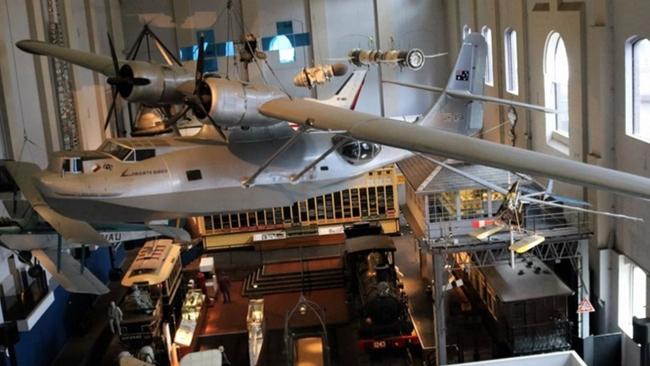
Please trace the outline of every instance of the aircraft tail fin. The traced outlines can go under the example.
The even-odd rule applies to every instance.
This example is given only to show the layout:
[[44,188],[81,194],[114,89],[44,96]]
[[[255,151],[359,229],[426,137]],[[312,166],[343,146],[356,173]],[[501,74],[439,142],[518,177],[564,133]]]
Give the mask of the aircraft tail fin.
[[361,69],[353,71],[346,81],[342,85],[336,93],[330,98],[322,100],[315,100],[321,103],[330,105],[342,108],[354,110],[356,106],[361,90],[364,84],[367,71]]
[[419,123],[423,125],[458,133],[469,135],[481,129],[483,122],[483,107],[482,102],[455,97],[450,94],[469,93],[473,95],[483,95],[484,80],[486,63],[487,45],[481,33],[472,33],[463,40],[457,60],[446,87],[433,107]]
[[60,214],[52,209],[46,202],[34,183],[34,179],[42,172],[37,165],[33,163],[13,161],[4,161],[3,164],[15,183],[32,206],[33,209],[40,215],[42,219],[48,223],[69,242],[81,244],[110,245],[110,243],[104,238],[91,226],[87,222],[76,220]]

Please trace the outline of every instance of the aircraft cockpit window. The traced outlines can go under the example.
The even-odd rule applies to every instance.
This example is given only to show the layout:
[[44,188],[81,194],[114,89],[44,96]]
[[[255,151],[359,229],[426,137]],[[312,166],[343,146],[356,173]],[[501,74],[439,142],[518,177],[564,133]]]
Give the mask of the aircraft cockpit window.
[[77,157],[78,158],[67,158],[63,160],[62,169],[63,172],[68,173],[82,173],[83,171],[83,164],[81,159]]
[[[337,150],[340,156],[344,158],[349,164],[356,165],[363,164],[371,160],[381,152],[381,146],[377,144],[358,140],[350,140],[350,141],[343,143]],[[337,144],[337,141],[333,142]]]
[[100,150],[105,153],[109,154],[119,160],[126,160],[127,157],[133,150],[124,146],[114,143],[108,140],[101,148]]
[[135,150],[135,160],[138,161],[142,161],[156,156],[156,150],[154,149],[139,149]]
[[135,161],[135,154],[133,150],[131,150],[123,160],[123,161],[127,161],[131,162]]

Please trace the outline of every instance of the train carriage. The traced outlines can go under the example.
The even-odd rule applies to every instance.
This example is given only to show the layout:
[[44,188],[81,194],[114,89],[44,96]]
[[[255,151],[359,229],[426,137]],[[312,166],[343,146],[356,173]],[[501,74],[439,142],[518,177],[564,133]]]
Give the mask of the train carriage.
[[167,324],[172,340],[181,315],[181,305],[185,294],[182,284],[182,267],[180,255],[181,249],[169,239],[154,239],[146,242],[139,251],[133,262],[121,281],[122,286],[129,288],[129,292],[124,298],[120,304],[124,314],[122,334],[120,336],[121,341],[131,349],[135,350],[147,344],[151,345],[158,355],[166,354],[164,343],[163,329]]
[[535,256],[516,261],[514,269],[509,263],[504,263],[482,268],[472,267],[465,277],[469,280],[471,289],[466,289],[471,298],[480,302],[489,318],[488,326],[495,337],[499,353],[518,355],[565,350],[571,348],[571,325],[568,319],[568,298],[574,293],[552,270]]
[[413,344],[418,344],[418,339],[414,332],[414,328],[408,310],[408,301],[402,285],[397,276],[394,259],[395,245],[390,237],[378,235],[373,235],[347,239],[345,244],[344,261],[348,293],[355,294],[353,303],[359,319],[359,348],[367,350],[376,350],[394,348],[403,348]]
[[122,286],[131,287],[135,285],[147,288],[153,298],[161,297],[163,310],[162,308],[163,319],[170,325],[173,334],[176,324],[180,319],[181,306],[184,296],[182,282],[182,267],[180,254],[181,250],[180,246],[174,243],[169,239],[157,239],[148,241],[143,245],[121,282]]

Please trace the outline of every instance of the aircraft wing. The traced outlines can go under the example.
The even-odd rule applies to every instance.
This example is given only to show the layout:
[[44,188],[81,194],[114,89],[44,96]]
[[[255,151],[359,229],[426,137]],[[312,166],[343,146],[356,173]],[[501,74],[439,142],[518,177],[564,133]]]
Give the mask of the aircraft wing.
[[31,252],[62,287],[68,291],[74,293],[86,293],[90,294],[101,295],[109,292],[109,289],[87,269],[81,272],[81,264],[66,252],[59,253],[61,263],[57,271],[57,249],[38,249]]
[[50,208],[34,184],[33,179],[40,174],[41,170],[36,164],[23,162],[6,161],[5,164],[7,169],[25,197],[30,203],[35,211],[59,233],[68,241],[73,243],[93,245],[110,245],[110,243],[104,238],[90,225],[86,222],[73,219],[62,215]]
[[188,232],[182,228],[178,228],[170,226],[160,225],[148,225],[148,228],[164,236],[169,237],[176,241],[188,243],[192,240]]
[[[85,68],[101,73],[108,77],[115,76],[111,57],[99,55],[94,53],[86,52],[56,45],[50,43],[34,40],[23,40],[16,43],[17,47],[24,51],[32,54],[55,57]],[[119,59],[118,63],[120,67],[126,62]]]
[[494,167],[553,178],[576,184],[589,186],[650,200],[650,179],[632,174],[518,148],[431,128],[380,117],[365,113],[352,111],[302,99],[279,98],[263,104],[259,109],[261,113],[267,116],[300,124],[323,130],[346,131],[350,137],[422,153],[436,155]]

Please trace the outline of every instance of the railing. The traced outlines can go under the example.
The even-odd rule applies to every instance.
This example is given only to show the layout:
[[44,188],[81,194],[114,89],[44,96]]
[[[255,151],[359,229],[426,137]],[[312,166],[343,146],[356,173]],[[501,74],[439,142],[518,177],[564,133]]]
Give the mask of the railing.
[[37,308],[41,302],[47,295],[49,291],[46,281],[40,278],[32,281],[27,287],[22,295],[4,295],[0,285],[0,297],[5,321],[17,321],[26,319],[31,314],[33,310]]
[[[530,205],[521,225],[524,230],[538,233],[546,237],[547,239],[561,236],[584,235],[590,233],[590,215],[583,212],[565,210],[563,211],[556,208],[548,209],[540,207],[536,205]],[[428,223],[428,232],[430,240],[452,237],[455,244],[469,244],[478,243],[478,241],[468,235],[474,230],[478,220],[494,220],[494,217],[485,217],[483,218],[477,218]],[[492,236],[493,241],[509,241],[509,234],[507,229],[499,233]]]
[[307,199],[289,206],[269,208],[260,210],[218,214],[199,217],[202,234],[209,235],[266,230],[283,230],[298,227],[305,227],[321,225],[332,225],[363,221],[395,219],[399,216],[399,208],[397,202],[396,185],[387,185],[383,186],[367,186],[348,189]]

